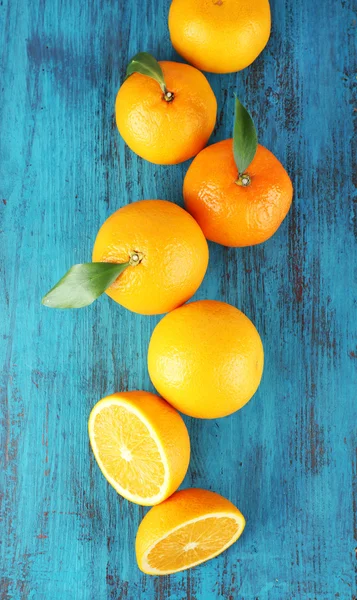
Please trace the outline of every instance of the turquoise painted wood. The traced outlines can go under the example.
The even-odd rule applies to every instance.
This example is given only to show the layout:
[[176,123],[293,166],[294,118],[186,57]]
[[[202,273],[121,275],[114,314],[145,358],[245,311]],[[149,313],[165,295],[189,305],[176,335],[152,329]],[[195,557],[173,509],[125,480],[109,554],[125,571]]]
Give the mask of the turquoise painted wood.
[[169,577],[153,578],[140,574],[134,558],[134,536],[145,510],[120,498],[101,476],[89,449],[86,418],[97,399],[116,390],[151,389],[146,366],[146,352],[150,334],[158,319],[133,315],[105,297],[83,311],[52,311],[41,306],[40,298],[72,263],[89,260],[96,231],[110,213],[127,203],[141,198],[163,198],[182,204],[181,183],[188,164],[162,168],[142,161],[126,148],[114,126],[113,104],[129,58],[139,50],[149,50],[160,59],[178,59],[170,44],[167,26],[168,1],[133,1],[2,0],[0,4],[0,107],[1,303],[0,510],[1,600],[154,600],[292,600],[350,600],[357,597],[357,408],[356,404],[357,364],[357,199],[352,177],[356,156],[353,126],[356,122],[356,5],[354,0],[272,1],[273,30],[269,46],[250,69],[228,76],[209,76],[220,106],[213,142],[231,135],[234,92],[250,107],[257,123],[261,142],[279,157],[292,176],[296,192],[291,212],[275,237],[260,247],[237,250],[211,245],[209,272],[196,297],[225,300],[239,307],[254,321],[265,343],[266,363],[262,385],[253,400],[235,416],[215,421],[186,420],[192,440],[192,462],[183,486],[201,486],[218,491],[238,505],[247,518],[247,529],[239,542],[220,557],[196,569]]

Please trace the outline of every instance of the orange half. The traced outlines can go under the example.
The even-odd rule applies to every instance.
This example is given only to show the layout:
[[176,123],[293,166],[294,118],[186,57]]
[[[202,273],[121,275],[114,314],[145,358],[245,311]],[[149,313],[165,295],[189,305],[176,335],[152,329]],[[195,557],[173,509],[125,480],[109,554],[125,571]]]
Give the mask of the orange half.
[[127,392],[113,395],[103,399],[94,406],[89,419],[89,437],[95,457],[104,476],[117,492],[130,501],[143,505],[153,505],[162,501],[175,491],[183,479],[188,467],[190,451],[189,438],[185,424],[176,410],[158,396],[145,392]]
[[245,527],[245,519],[238,509],[222,496],[206,490],[194,489],[178,491],[166,501],[150,510],[144,518],[139,528],[136,543],[136,551],[139,568],[145,573],[153,575],[164,575],[184,570],[193,567],[218,555],[238,540]]

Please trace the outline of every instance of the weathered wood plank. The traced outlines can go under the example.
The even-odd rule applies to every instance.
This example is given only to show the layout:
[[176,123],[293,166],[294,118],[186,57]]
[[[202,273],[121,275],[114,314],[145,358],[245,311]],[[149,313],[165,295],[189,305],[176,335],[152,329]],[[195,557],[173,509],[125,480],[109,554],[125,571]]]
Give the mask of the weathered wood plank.
[[357,203],[351,175],[356,164],[356,34],[357,8],[354,0],[316,2],[272,0],[273,32],[267,49],[249,70],[229,76],[209,76],[219,102],[219,118],[212,141],[231,135],[234,91],[250,106],[259,127],[260,140],[282,160],[294,180],[295,198],[291,213],[275,237],[261,247],[234,250],[212,245],[209,272],[196,298],[220,298],[241,307],[257,324],[266,348],[266,369],[261,387],[253,401],[233,417],[213,422],[187,420],[192,440],[193,460],[184,484],[213,488],[237,503],[249,521],[241,542],[217,559],[192,571],[161,579],[141,575],[135,564],[134,536],[144,510],[121,499],[103,480],[89,450],[86,427],[91,406],[114,389],[151,388],[146,367],[146,348],[156,318],[135,316],[104,298],[88,309],[70,313],[45,310],[39,302],[42,295],[73,261],[88,260],[98,226],[120,205],[142,198],[164,198],[180,203],[182,181],[187,165],[158,168],[132,155],[117,133],[113,118],[114,99],[129,57],[142,48],[163,59],[177,58],[170,44],[166,22],[169,2],[126,2],[114,0],[80,3],[63,0],[3,0],[0,4],[1,135],[0,140],[1,347],[2,367],[0,414],[0,554],[1,600],[103,599],[214,600],[350,599],[357,597],[357,496],[356,369],[357,365],[356,272]]

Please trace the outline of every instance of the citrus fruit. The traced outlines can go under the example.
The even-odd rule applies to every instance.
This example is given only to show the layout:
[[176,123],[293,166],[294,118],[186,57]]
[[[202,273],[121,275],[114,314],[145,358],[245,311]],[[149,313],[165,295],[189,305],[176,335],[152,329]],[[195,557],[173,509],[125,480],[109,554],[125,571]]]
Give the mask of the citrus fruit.
[[101,227],[96,238],[93,251],[93,261],[124,263],[134,255],[139,257],[139,263],[128,267],[105,292],[117,302],[132,311],[143,314],[158,314],[167,312],[186,302],[196,291],[202,282],[208,263],[208,246],[201,229],[190,215],[180,207],[170,202],[161,200],[145,200],[126,205],[110,216]]
[[203,300],[187,304],[166,315],[155,328],[151,337],[148,352],[148,367],[151,380],[158,392],[171,404],[181,412],[193,417],[204,418],[216,418],[228,415],[236,411],[248,402],[257,390],[262,376],[264,355],[261,339],[253,323],[238,309],[223,302]]
[[201,489],[186,489],[175,493],[161,504],[151,509],[145,516],[138,529],[136,540],[136,553],[138,565],[143,572],[153,575],[165,575],[193,567],[218,555],[234,543],[241,535],[245,526],[245,519],[239,510],[228,500],[216,493]]
[[292,200],[293,189],[290,178],[279,160],[268,150],[260,145],[250,166],[249,172],[251,184],[246,187],[237,184],[237,170],[232,153],[232,138],[212,145],[200,152],[189,167],[184,180],[183,191],[185,206],[200,225],[207,239],[226,246],[239,247],[254,245],[264,242],[275,233],[288,213]]
[[215,126],[217,107],[216,98],[206,78],[200,71],[189,65],[167,61],[162,61],[157,64],[163,73],[166,92],[161,89],[158,81],[139,72],[134,72],[124,81],[117,95],[115,111],[117,124],[120,134],[131,149],[141,157],[153,163],[162,164],[174,164],[182,162],[196,155],[206,144]]
[[42,303],[51,308],[81,308],[90,304],[105,292],[118,303],[135,312],[148,315],[164,313],[184,303],[195,293],[202,281],[208,265],[208,246],[201,229],[189,213],[171,202],[159,200],[147,200],[130,204],[120,209],[109,217],[99,230],[93,249],[93,262],[73,265],[62,279],[42,298]]
[[258,144],[255,127],[250,115],[243,105],[236,98],[236,113],[233,139],[224,140],[207,147],[198,154],[189,167],[184,180],[183,191],[185,206],[200,225],[207,239],[226,246],[239,247],[259,244],[270,238],[278,229],[290,209],[293,193],[293,188],[289,176],[280,162],[269,150]]
[[153,505],[161,502],[176,490],[184,478],[188,467],[190,455],[190,444],[187,429],[180,415],[163,399],[151,393],[140,391],[132,391],[113,394],[103,399],[94,406],[89,418],[89,434],[91,446],[99,466],[104,476],[117,492],[130,501],[143,505]]
[[169,27],[172,44],[177,52],[196,67],[202,70],[217,73],[227,73],[242,70],[251,64],[263,50],[267,43],[270,35],[271,23],[269,0],[194,0],[173,0],[169,11]]

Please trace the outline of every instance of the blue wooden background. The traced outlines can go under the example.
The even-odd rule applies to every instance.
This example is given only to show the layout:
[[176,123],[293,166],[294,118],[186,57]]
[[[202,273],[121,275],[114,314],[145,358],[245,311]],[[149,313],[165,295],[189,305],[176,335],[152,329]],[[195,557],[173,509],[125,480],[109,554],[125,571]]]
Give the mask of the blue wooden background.
[[357,203],[352,177],[356,148],[352,136],[357,114],[356,89],[356,58],[357,6],[355,0],[272,0],[273,27],[269,45],[253,66],[238,74],[208,77],[218,98],[218,120],[212,142],[231,135],[234,91],[250,107],[258,126],[261,141],[279,157],[293,178],[295,194],[292,210],[276,236],[260,247],[234,250],[211,244],[209,271],[196,297],[225,300],[241,308],[256,324],[265,344],[266,362],[262,385],[253,400],[235,416],[215,421],[186,420],[192,440],[192,462],[183,486],[201,486],[216,490],[236,503],[247,518],[247,528],[240,541],[222,556],[191,571],[164,578],[144,576],[136,566],[133,538],[145,510],[122,499],[103,479],[89,449],[86,420],[96,400],[116,390],[151,389],[146,364],[147,343],[157,319],[131,314],[105,297],[81,311],[53,311],[40,306],[41,297],[72,263],[89,260],[97,229],[108,216],[125,203],[145,198],[163,198],[182,204],[181,187],[187,164],[171,167],[154,166],[136,157],[121,141],[113,117],[114,100],[129,58],[139,50],[149,50],[160,59],[179,59],[171,47],[167,27],[168,0],[99,0],[88,2],[65,0],[1,0],[0,5],[0,64],[1,346],[2,366],[0,418],[1,600],[122,600],[126,599],[249,600],[350,600],[357,597],[357,373],[357,311],[356,270]]

